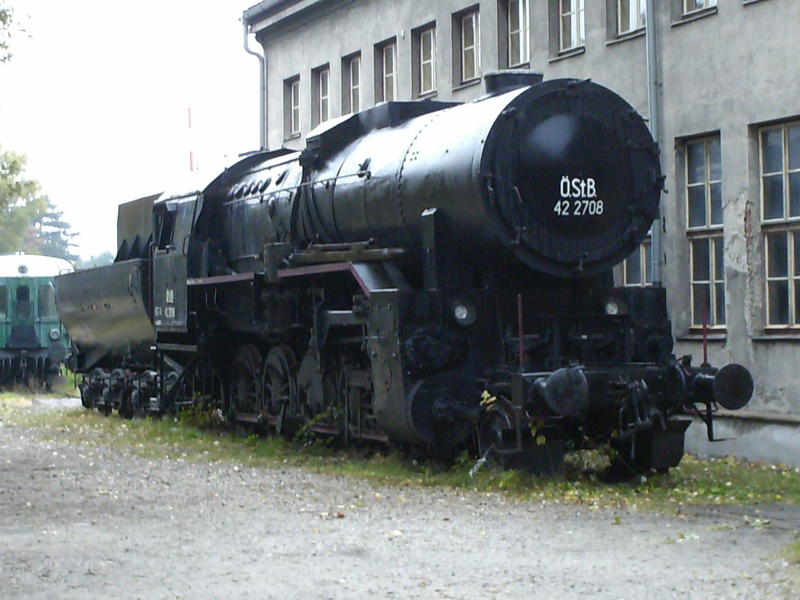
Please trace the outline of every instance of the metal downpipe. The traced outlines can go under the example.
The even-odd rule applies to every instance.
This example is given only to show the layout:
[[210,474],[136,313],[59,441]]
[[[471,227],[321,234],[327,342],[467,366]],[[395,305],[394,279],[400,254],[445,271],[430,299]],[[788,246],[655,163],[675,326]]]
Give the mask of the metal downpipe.
[[251,49],[249,45],[249,25],[243,20],[243,36],[244,50],[248,53],[258,58],[260,65],[259,115],[259,124],[260,150],[267,150],[267,117],[266,113],[267,105],[267,90],[266,67],[266,60],[265,56]]
[[[658,71],[659,61],[656,28],[656,0],[646,0],[646,20],[645,24],[646,40],[649,118],[650,131],[660,150],[664,148],[661,137],[661,111],[660,92],[661,84],[658,78]],[[659,200],[658,218],[652,223],[651,252],[651,270],[653,283],[657,286],[662,286],[663,229],[663,205]]]

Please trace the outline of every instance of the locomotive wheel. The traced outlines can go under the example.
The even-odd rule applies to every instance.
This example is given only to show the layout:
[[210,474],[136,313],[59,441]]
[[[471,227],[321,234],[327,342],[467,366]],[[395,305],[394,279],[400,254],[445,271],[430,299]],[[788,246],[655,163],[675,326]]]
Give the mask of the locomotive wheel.
[[266,413],[276,418],[276,430],[280,434],[283,428],[284,417],[299,417],[299,397],[296,380],[297,362],[293,351],[286,345],[272,347],[265,360],[263,372],[263,380],[264,400],[261,413]]
[[255,345],[245,345],[238,350],[235,356],[232,369],[230,392],[230,406],[234,417],[246,414],[250,415],[257,414],[262,396],[261,371],[261,353]]

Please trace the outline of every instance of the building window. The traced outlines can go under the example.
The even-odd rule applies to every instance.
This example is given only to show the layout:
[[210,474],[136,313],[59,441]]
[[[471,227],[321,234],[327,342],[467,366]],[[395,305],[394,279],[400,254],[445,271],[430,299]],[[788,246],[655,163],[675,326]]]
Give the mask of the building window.
[[413,75],[414,79],[413,92],[415,96],[422,96],[434,92],[436,88],[436,30],[434,26],[426,26],[413,32]]
[[284,122],[285,138],[288,139],[300,135],[300,82],[299,75],[284,81]]
[[460,37],[461,41],[460,48],[461,67],[460,74],[462,83],[477,79],[480,75],[480,33],[479,14],[477,10],[460,15]]
[[767,326],[800,326],[800,121],[760,129],[759,135],[762,224],[765,240],[767,274]]
[[721,155],[719,135],[689,140],[684,144],[685,164],[685,193],[687,205],[687,232],[690,254],[691,288],[691,326],[721,327],[725,325],[725,285],[724,272]]
[[559,0],[560,10],[560,51],[566,51],[580,47],[585,44],[585,17],[584,0]]
[[507,27],[508,35],[507,39],[508,49],[507,65],[510,67],[517,67],[529,63],[529,21],[528,0],[509,0],[507,4]]
[[313,109],[312,116],[312,126],[315,126],[326,121],[330,118],[329,86],[330,80],[330,70],[327,65],[316,69],[312,73],[312,105]]
[[396,44],[395,39],[381,44],[377,45],[375,54],[376,76],[376,97],[377,101],[393,101],[396,97]]
[[684,14],[687,14],[707,9],[713,7],[717,6],[717,0],[683,0],[683,10]]
[[634,252],[625,259],[623,269],[623,281],[625,286],[652,286],[652,248],[650,239],[648,238],[641,243]]
[[618,25],[617,30],[618,35],[624,35],[643,28],[645,24],[646,3],[645,0],[616,0],[617,4],[617,21]]
[[342,61],[342,110],[343,114],[348,114],[357,112],[361,109],[360,92],[360,54],[355,54],[344,58]]

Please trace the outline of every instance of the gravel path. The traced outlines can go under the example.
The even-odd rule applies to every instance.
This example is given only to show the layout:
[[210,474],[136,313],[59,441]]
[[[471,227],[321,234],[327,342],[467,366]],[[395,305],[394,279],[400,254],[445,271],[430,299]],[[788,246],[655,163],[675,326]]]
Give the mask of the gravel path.
[[463,493],[451,490],[380,487],[355,479],[317,474],[297,468],[243,468],[231,463],[197,464],[176,459],[154,460],[129,456],[115,449],[45,440],[38,431],[0,423],[0,599],[300,598],[462,598],[723,599],[795,599],[800,592],[797,575],[778,554],[795,536],[785,528],[753,528],[736,516],[701,516],[681,518],[562,505],[517,502],[496,494]]

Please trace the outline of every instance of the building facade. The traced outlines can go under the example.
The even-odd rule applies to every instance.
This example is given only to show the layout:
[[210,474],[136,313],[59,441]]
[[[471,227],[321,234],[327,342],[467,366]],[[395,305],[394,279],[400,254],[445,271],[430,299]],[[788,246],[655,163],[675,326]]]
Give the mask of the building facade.
[[[667,286],[677,353],[702,357],[705,330],[710,363],[741,362],[753,371],[757,393],[748,408],[752,415],[779,423],[800,422],[800,69],[796,63],[800,52],[800,3],[796,0],[654,0],[653,24],[660,108],[660,139],[667,192],[663,197],[663,285]],[[389,100],[429,99],[466,102],[484,93],[481,75],[498,69],[527,68],[542,72],[546,79],[562,77],[589,78],[618,92],[644,115],[649,115],[645,0],[435,0],[265,0],[243,12],[245,25],[261,44],[266,61],[266,123],[268,147],[302,148],[305,136],[319,123]],[[616,273],[620,283],[647,286],[652,278],[648,241]]]

